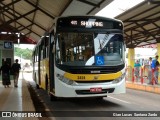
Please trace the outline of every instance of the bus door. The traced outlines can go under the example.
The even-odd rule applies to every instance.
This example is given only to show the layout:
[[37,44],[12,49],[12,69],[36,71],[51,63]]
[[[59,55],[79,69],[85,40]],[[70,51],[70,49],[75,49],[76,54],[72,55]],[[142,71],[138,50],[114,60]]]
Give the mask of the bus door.
[[41,78],[40,74],[41,76],[40,71],[40,66],[41,68],[40,64],[41,56],[40,48],[38,48],[39,53],[38,51],[39,55],[38,56],[38,76],[39,80],[38,78],[39,85],[41,85]]
[[51,40],[50,44],[49,55],[49,67],[50,81],[50,90],[52,93],[54,88],[55,90],[55,82],[54,69],[54,54],[53,50],[54,40],[53,42],[54,38],[51,34],[50,36]]

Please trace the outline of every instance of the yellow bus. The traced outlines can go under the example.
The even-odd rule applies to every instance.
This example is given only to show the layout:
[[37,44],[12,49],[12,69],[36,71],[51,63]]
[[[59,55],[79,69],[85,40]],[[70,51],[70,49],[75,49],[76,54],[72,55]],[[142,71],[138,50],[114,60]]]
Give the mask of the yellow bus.
[[33,52],[33,78],[36,83],[38,88],[42,88],[48,91],[50,95],[51,100],[55,100],[59,97],[67,98],[74,97],[95,97],[101,99],[109,94],[113,93],[117,94],[121,93],[125,93],[125,45],[123,37],[123,24],[121,21],[114,19],[97,16],[67,16],[65,17],[60,17],[56,18],[51,30],[46,32],[44,36],[39,41],[35,48]]

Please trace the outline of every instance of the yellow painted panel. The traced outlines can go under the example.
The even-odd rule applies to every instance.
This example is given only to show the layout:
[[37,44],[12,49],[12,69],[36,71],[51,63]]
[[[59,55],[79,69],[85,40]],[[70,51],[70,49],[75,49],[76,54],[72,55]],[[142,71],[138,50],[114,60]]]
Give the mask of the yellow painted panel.
[[116,72],[118,73],[104,74],[75,74],[65,73],[64,76],[65,77],[71,80],[81,81],[85,81],[100,80],[110,80],[115,79],[121,76],[122,74],[122,72]]
[[43,59],[45,60],[42,60],[40,64],[41,64],[40,69],[41,83],[41,87],[45,89],[46,85],[46,79],[45,81],[46,77],[46,74],[49,73],[49,64],[48,59]]
[[40,77],[41,83],[41,87],[45,89],[45,83],[43,75],[44,77],[44,61],[41,61],[40,64],[40,75],[41,79]]

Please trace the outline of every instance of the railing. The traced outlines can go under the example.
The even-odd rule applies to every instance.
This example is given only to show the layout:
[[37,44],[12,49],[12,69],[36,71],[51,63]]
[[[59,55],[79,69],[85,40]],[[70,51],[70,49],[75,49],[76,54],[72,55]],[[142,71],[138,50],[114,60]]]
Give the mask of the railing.
[[[151,69],[149,65],[144,65],[146,66],[139,67],[139,71],[137,68],[132,68],[131,66],[127,66],[126,71],[126,81],[129,81],[133,83],[148,84],[154,85],[157,84],[155,85],[159,84],[155,82],[157,81],[154,79],[156,79],[160,78],[160,73],[159,75],[158,73],[159,77],[157,78],[155,78],[155,75],[154,70]],[[159,71],[157,72],[159,73]]]

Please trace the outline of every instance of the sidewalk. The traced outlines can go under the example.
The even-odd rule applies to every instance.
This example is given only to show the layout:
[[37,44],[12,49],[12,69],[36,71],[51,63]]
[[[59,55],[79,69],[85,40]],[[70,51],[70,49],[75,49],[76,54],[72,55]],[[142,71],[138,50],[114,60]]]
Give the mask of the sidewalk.
[[147,83],[141,84],[140,82],[136,82],[132,83],[131,81],[126,81],[126,87],[129,88],[133,89],[140,90],[144,91],[149,92],[160,94],[160,85],[155,85],[145,84]]
[[[3,84],[2,86],[2,82],[0,79],[0,97],[1,95],[0,100],[0,111],[11,111],[16,112],[20,111],[21,113],[21,111],[25,112],[30,111],[35,112],[35,109],[29,92],[28,89],[26,81],[23,78],[22,80],[22,76],[21,74],[18,82],[18,86],[16,89],[14,86],[13,80],[11,80],[11,84],[9,88],[4,88]],[[15,118],[8,117],[4,117],[4,119],[11,120],[15,120],[13,119],[19,120],[23,119],[24,120],[29,120],[27,119],[34,120],[38,120],[38,118],[23,118],[13,117]]]

